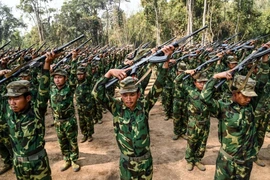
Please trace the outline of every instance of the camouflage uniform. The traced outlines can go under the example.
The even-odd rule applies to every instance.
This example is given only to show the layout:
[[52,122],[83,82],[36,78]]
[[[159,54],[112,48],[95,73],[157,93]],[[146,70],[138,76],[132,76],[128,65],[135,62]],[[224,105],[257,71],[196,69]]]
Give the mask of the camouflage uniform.
[[173,106],[174,82],[173,82],[176,76],[176,69],[174,65],[173,67],[171,67],[167,78],[166,79],[166,86],[164,88],[162,95],[161,94],[162,100],[162,104],[164,108],[165,114],[165,120],[172,118],[173,114]]
[[[14,157],[13,164],[17,179],[51,179],[51,172],[47,155],[46,151],[44,148],[45,142],[44,138],[45,132],[44,119],[45,121],[45,113],[47,109],[47,102],[49,98],[49,82],[50,82],[48,70],[43,70],[43,74],[40,80],[39,90],[37,94],[36,101],[33,108],[30,104],[28,108],[22,112],[18,113],[13,112],[8,106],[5,117],[8,121],[10,136],[12,144],[12,148],[14,153]],[[6,96],[19,96],[29,91],[29,81],[22,80],[16,81],[10,83],[7,87],[8,92],[7,92]]]
[[[154,105],[162,91],[162,87],[164,86],[164,81],[166,70],[161,69],[158,77],[149,93],[146,97],[142,99],[138,99],[135,109],[132,111],[124,105],[122,101],[109,96],[106,92],[105,85],[107,81],[108,83],[109,78],[102,78],[97,84],[92,93],[96,99],[97,99],[112,113],[113,117],[114,130],[119,149],[121,153],[120,160],[120,173],[121,179],[152,179],[153,169],[152,162],[152,158],[150,150],[150,143],[149,126],[148,122],[149,112]],[[123,91],[119,93],[128,92],[131,88],[133,91],[139,88],[134,85],[133,78],[127,77],[126,79],[122,80],[120,84],[122,90]]]
[[[199,97],[200,97],[200,90],[198,89],[192,84],[186,82],[182,82],[180,86],[183,90],[184,89],[187,94],[187,98],[188,104],[187,103],[188,115],[187,136],[188,136],[186,153],[185,158],[187,162],[194,165],[195,164],[200,162],[204,155],[206,149],[206,145],[209,133],[210,127],[210,115],[209,110],[208,110],[206,105],[202,103]],[[199,82],[207,81],[206,74],[207,73],[203,73],[201,74],[197,74],[196,81]],[[181,82],[181,81],[185,75],[185,73],[177,77],[176,81]]]
[[[175,86],[173,98],[173,120],[174,130],[174,134],[178,136],[185,135],[187,130],[187,126],[188,118],[187,113],[188,115],[187,107],[187,103],[188,101],[186,99],[187,95],[182,86],[180,82],[177,81],[180,80],[176,77],[174,81]],[[178,72],[183,72],[185,69],[186,71],[186,64],[184,63],[178,63]]]
[[[50,96],[51,103],[51,107],[53,111],[54,120],[54,124],[56,129],[58,140],[62,154],[66,162],[73,161],[71,162],[76,162],[79,156],[79,150],[77,141],[78,131],[77,121],[75,115],[75,110],[73,102],[73,97],[75,89],[74,79],[76,72],[74,72],[72,67],[71,74],[68,81],[61,89],[58,89],[54,83],[51,87]],[[51,76],[58,75],[62,75],[67,77],[67,72],[61,69],[57,69]],[[74,61],[72,65],[74,67]]]
[[[214,85],[218,82],[218,79],[212,78],[206,85],[204,89],[201,94],[201,98],[209,107],[211,111],[219,120],[219,129],[218,129],[221,146],[216,163],[215,179],[219,180],[224,179],[249,179],[253,164],[253,161],[256,159],[258,142],[257,134],[256,123],[254,119],[254,109],[258,102],[258,98],[253,98],[249,104],[245,106],[241,106],[237,103],[233,102],[224,102],[221,100],[217,101],[212,98],[214,89]],[[250,97],[256,96],[256,93],[254,91],[255,81],[249,78],[248,82],[245,86],[240,92],[244,95]],[[245,76],[235,76],[233,84],[236,88],[240,88],[243,82],[244,82]],[[256,83],[257,95],[261,95],[263,89],[263,85],[267,82],[260,82],[260,81]],[[265,67],[263,72],[268,76],[269,72],[268,67]],[[261,78],[257,80],[264,79]]]
[[78,82],[75,92],[76,101],[77,105],[79,119],[79,123],[82,134],[87,138],[92,138],[92,134],[94,134],[94,120],[93,118],[95,114],[95,110],[94,105],[95,107],[95,102],[93,96],[91,95],[92,87],[91,89],[92,78],[91,71],[91,67],[89,64],[86,69],[84,68],[78,68],[77,70],[77,74],[86,74],[86,76],[84,80]]
[[13,155],[10,138],[9,135],[9,128],[7,122],[7,121],[4,117],[5,114],[7,113],[5,104],[8,104],[7,100],[1,97],[0,96],[1,101],[0,108],[1,106],[0,116],[0,155],[4,163],[4,166],[2,170],[3,172],[1,173],[4,173],[5,169],[7,170],[12,167],[12,161]]

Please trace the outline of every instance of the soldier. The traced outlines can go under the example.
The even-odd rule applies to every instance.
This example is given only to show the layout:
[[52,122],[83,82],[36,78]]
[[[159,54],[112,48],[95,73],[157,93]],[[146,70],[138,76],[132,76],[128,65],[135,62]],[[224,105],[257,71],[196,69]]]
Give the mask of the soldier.
[[6,118],[9,126],[9,135],[11,140],[12,148],[14,154],[13,163],[15,172],[17,179],[51,179],[51,172],[46,151],[44,148],[45,142],[44,138],[45,132],[44,119],[45,121],[45,113],[47,109],[47,102],[49,98],[49,72],[50,64],[55,57],[55,53],[47,53],[39,86],[39,90],[33,107],[31,104],[31,94],[29,88],[30,82],[26,80],[13,81],[7,85],[7,92],[5,95],[8,99],[8,103],[7,112],[4,118]]
[[77,61],[76,63],[77,52],[73,50],[72,55],[72,66],[70,75],[68,78],[68,72],[64,69],[56,69],[54,73],[52,73],[53,81],[54,82],[51,86],[50,97],[51,107],[53,111],[54,121],[54,125],[56,129],[58,140],[63,157],[65,162],[63,166],[61,167],[61,171],[66,171],[72,164],[73,171],[76,172],[80,170],[80,166],[77,162],[79,155],[79,150],[77,141],[78,131],[77,121],[75,115],[75,110],[73,101],[73,97],[76,85],[75,82],[76,72],[75,68]]
[[[187,116],[187,103],[186,98],[187,96],[185,92],[182,88],[180,83],[175,79],[174,82],[175,86],[173,98],[173,119],[174,135],[172,139],[175,140],[176,140],[180,137],[181,137],[186,140],[187,140],[186,132],[187,128],[188,117]],[[177,66],[177,76],[181,75],[186,69],[186,64],[184,63],[178,63]]]
[[[6,98],[3,98],[2,94],[6,93],[4,86],[2,89],[1,87],[1,93],[0,100],[1,98],[0,109],[1,107],[0,112],[0,151],[1,159],[2,159],[4,163],[3,167],[0,170],[0,175],[3,174],[12,168],[12,161],[13,155],[10,138],[9,135],[9,128],[7,123],[7,119],[3,118],[6,113],[6,104],[8,104],[8,103]],[[1,72],[0,70],[1,75],[10,72],[10,70],[2,70]]]
[[[207,83],[201,94],[201,98],[208,106],[211,111],[219,121],[219,129],[218,129],[221,146],[216,163],[215,180],[227,179],[249,179],[253,164],[253,161],[256,160],[258,141],[256,122],[254,119],[254,109],[256,108],[258,101],[257,94],[262,96],[263,90],[263,86],[267,83],[269,74],[268,55],[265,55],[262,60],[261,68],[264,70],[260,73],[261,77],[257,82],[248,77],[238,75],[234,77],[231,88],[232,92],[232,99],[228,102],[214,100],[213,97],[214,86],[218,81],[218,79],[232,79],[232,75],[227,71],[215,74],[213,76]],[[270,48],[269,44],[265,47]],[[256,86],[256,92],[254,91]]]
[[[185,158],[187,162],[187,170],[192,171],[195,165],[199,170],[204,171],[206,170],[204,165],[201,163],[201,159],[202,159],[205,153],[207,140],[208,138],[210,127],[210,114],[208,110],[206,105],[203,104],[199,98],[202,90],[204,86],[208,79],[207,78],[206,72],[200,72],[194,75],[194,70],[186,70],[184,73],[177,77],[175,81],[182,84],[179,86],[184,90],[187,95],[187,99],[188,103],[187,106],[188,112],[187,139],[187,146]],[[185,81],[183,83],[183,77],[187,74],[192,74],[194,79],[192,83]]]
[[[157,100],[165,84],[164,79],[168,69],[168,61],[166,61],[158,74],[159,74],[152,88],[146,97],[140,99],[140,91],[137,84],[137,79],[130,77],[125,77],[127,76],[124,69],[110,69],[105,75],[96,85],[92,93],[96,99],[104,105],[113,115],[113,121],[115,134],[121,154],[119,168],[120,166],[120,178],[125,180],[132,179],[152,179],[153,172],[152,159],[150,148],[150,140],[148,120],[149,112]],[[120,87],[121,100],[116,99],[106,93],[105,84],[113,76],[123,81],[120,82]],[[169,56],[172,52],[174,46],[169,46],[162,49],[165,54]]]
[[79,67],[77,70],[77,79],[78,81],[77,86],[75,92],[76,101],[77,105],[79,119],[79,123],[81,131],[83,135],[83,137],[81,141],[80,142],[82,143],[86,141],[91,142],[93,139],[92,135],[94,134],[94,119],[93,119],[95,112],[95,102],[93,96],[91,95],[92,87],[91,89],[92,77],[91,72],[92,68],[89,63],[86,68],[84,67]]

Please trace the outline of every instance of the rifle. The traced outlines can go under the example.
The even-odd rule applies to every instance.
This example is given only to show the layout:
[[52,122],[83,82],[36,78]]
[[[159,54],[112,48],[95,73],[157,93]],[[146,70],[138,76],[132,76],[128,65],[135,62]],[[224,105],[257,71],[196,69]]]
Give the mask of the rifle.
[[[52,71],[55,71],[60,65],[65,63],[71,58],[72,54],[73,53],[70,53],[67,55],[62,59],[55,64],[55,66],[53,66]],[[75,51],[77,51],[82,48],[85,44],[91,40],[91,38],[87,40],[75,49]]]
[[142,45],[141,43],[133,52],[131,57],[127,57],[128,60],[131,60],[135,58],[139,49],[143,46]]
[[[209,60],[203,63],[194,69],[195,73],[199,71],[205,66],[211,63],[218,61],[220,58],[217,56],[212,57],[210,60]],[[192,75],[189,74],[187,75],[182,79],[185,80]]]
[[21,50],[18,52],[7,57],[7,59],[9,59],[13,57],[13,59],[9,61],[8,61],[7,65],[8,65],[12,63],[20,57],[23,53],[27,54],[27,52],[36,44],[32,44],[29,48]]
[[[35,64],[40,63],[40,62],[45,60],[46,58],[46,54],[43,55],[32,60],[16,68],[9,73],[4,76],[6,77],[0,80],[0,84],[4,83],[5,82],[11,78],[14,77],[18,76],[21,73],[25,71],[31,67],[33,67]],[[67,43],[52,51],[56,54],[60,52],[65,48],[77,41],[84,37],[83,33],[82,35]]]
[[[253,62],[253,60],[261,57],[265,55],[270,53],[270,48],[268,49],[264,48],[266,47],[262,47],[258,49],[255,53],[251,54],[236,66],[232,69],[233,70],[229,72],[232,76],[237,72],[239,72],[243,70],[245,66],[251,62]],[[221,80],[219,80],[221,81],[214,86],[217,89],[227,80],[225,79]]]
[[[165,62],[167,59],[167,57],[162,55],[164,55],[164,54],[162,50],[158,50],[157,52],[148,57],[147,57],[144,55],[135,63],[131,66],[130,67],[131,70],[127,72],[126,71],[127,75],[134,75],[136,72],[138,68],[148,63],[158,63]],[[207,26],[205,26],[201,28],[190,34],[171,44],[172,45],[176,48],[179,47],[179,44],[184,42],[189,38],[197,34],[203,30],[207,28]],[[115,78],[115,77],[111,79],[105,84],[105,88],[107,88],[109,87],[118,81],[118,78]],[[168,42],[162,43],[164,44],[171,41],[166,41]],[[163,56],[161,57],[156,57],[158,56]],[[147,51],[146,55],[148,53]]]
[[38,53],[46,43],[45,41],[33,54],[33,55],[37,55]]
[[224,40],[224,42],[228,42],[229,41],[233,38],[234,38],[242,33],[237,33],[232,36]]
[[0,50],[1,50],[11,42],[12,41],[9,41],[1,47],[0,46]]
[[140,47],[143,49],[147,48],[151,42],[148,42],[146,43]]

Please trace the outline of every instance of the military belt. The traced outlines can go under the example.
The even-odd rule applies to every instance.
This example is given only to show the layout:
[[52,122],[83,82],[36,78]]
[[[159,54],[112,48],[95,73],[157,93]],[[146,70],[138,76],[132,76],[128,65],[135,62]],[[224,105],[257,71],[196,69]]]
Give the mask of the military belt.
[[229,154],[226,152],[225,151],[221,146],[220,151],[220,153],[228,160],[235,162],[236,164],[240,164],[241,165],[246,163],[247,162],[256,160],[254,159],[256,158],[252,158],[248,160],[243,160],[237,159],[233,156]]
[[129,161],[138,161],[136,162],[148,159],[150,156],[151,158],[151,154],[149,150],[148,152],[141,156],[135,157],[128,156],[123,154],[124,153],[121,153],[121,157],[126,160]]
[[37,160],[41,157],[43,157],[47,154],[46,153],[45,149],[43,149],[38,152],[29,156],[24,157],[18,156],[16,156],[16,159],[20,162],[27,162]]

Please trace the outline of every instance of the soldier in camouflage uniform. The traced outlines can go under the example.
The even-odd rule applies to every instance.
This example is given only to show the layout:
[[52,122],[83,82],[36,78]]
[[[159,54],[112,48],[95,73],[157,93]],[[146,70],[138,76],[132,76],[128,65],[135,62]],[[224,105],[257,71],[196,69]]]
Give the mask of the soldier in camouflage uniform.
[[45,142],[44,138],[45,132],[45,113],[47,109],[47,102],[49,98],[49,82],[50,84],[49,72],[50,64],[55,57],[55,53],[47,53],[39,86],[39,90],[37,94],[36,102],[32,104],[30,103],[31,99],[31,94],[29,88],[30,82],[26,80],[13,81],[7,85],[7,93],[4,95],[8,97],[9,106],[7,107],[7,111],[4,118],[6,118],[9,126],[9,134],[11,141],[14,157],[13,161],[14,169],[17,179],[36,179],[47,180],[51,179],[51,172],[46,151],[44,148]]
[[77,105],[79,119],[79,123],[81,131],[83,135],[81,142],[82,143],[88,140],[90,143],[93,139],[92,135],[94,134],[94,120],[93,118],[95,114],[95,102],[93,96],[91,95],[92,87],[91,89],[92,77],[91,72],[91,68],[90,63],[85,67],[79,67],[77,70],[77,79],[78,81],[77,86],[75,92],[76,101]]
[[[182,138],[187,139],[186,133],[187,129],[187,124],[188,120],[187,113],[188,115],[187,108],[187,103],[188,101],[186,99],[187,96],[184,90],[181,86],[181,83],[175,80],[174,79],[175,88],[173,98],[173,121],[174,133],[173,140],[176,140],[180,137],[184,137]],[[177,66],[177,76],[181,75],[186,69],[186,64],[184,63],[178,63]]]
[[[183,73],[174,80],[180,83],[180,87],[184,90],[187,95],[187,99],[188,103],[187,105],[188,113],[187,136],[188,136],[187,142],[187,146],[185,158],[187,162],[187,170],[192,171],[195,166],[202,171],[206,170],[204,165],[201,163],[201,159],[202,159],[205,153],[207,140],[208,138],[210,127],[210,114],[208,110],[206,105],[201,102],[200,98],[200,93],[208,79],[207,78],[206,72],[200,73],[200,72],[194,75],[194,70],[187,70]],[[193,75],[194,80],[191,84],[188,80],[183,82],[183,77],[188,74]]]
[[[253,164],[253,162],[256,158],[258,147],[258,140],[256,122],[254,118],[254,109],[256,108],[258,101],[257,94],[260,96],[263,92],[263,86],[268,82],[269,66],[267,63],[268,59],[267,55],[263,57],[261,66],[262,70],[258,75],[257,83],[250,78],[246,79],[246,77],[239,75],[235,76],[232,85],[232,99],[228,102],[214,100],[213,97],[214,86],[218,81],[218,79],[226,78],[231,80],[232,76],[227,71],[215,74],[213,76],[207,83],[201,94],[201,98],[208,106],[211,111],[219,121],[219,138],[221,143],[221,147],[217,158],[216,165],[215,180],[242,179],[249,179]],[[256,86],[256,93],[254,92],[255,87]],[[270,46],[267,45],[268,49]]]
[[[131,77],[127,77],[124,69],[110,69],[105,75],[96,85],[92,93],[96,99],[104,105],[113,115],[113,122],[116,139],[121,152],[119,168],[120,166],[120,177],[122,180],[139,179],[152,179],[153,171],[152,158],[150,150],[150,143],[149,126],[148,122],[149,112],[157,100],[165,84],[164,79],[168,69],[168,60],[160,70],[159,74],[152,88],[146,97],[140,99],[140,93],[137,83],[136,85],[137,80]],[[120,83],[120,87],[121,101],[110,96],[106,92],[105,85],[112,76],[122,80]],[[164,53],[167,55],[171,54],[174,47],[171,46],[163,48]]]
[[[4,85],[1,89],[1,93],[0,100],[1,98],[0,109],[1,107],[0,112],[0,155],[4,163],[4,165],[0,170],[0,175],[6,172],[12,168],[12,161],[13,155],[10,138],[9,135],[9,128],[7,123],[7,119],[4,118],[4,115],[7,113],[6,108],[6,104],[8,104],[7,99],[5,98],[3,98],[3,96],[6,92],[5,89],[6,89]],[[0,71],[1,74],[5,74],[10,71],[8,70],[4,70]]]
[[167,121],[173,117],[173,97],[174,91],[174,80],[176,76],[176,66],[171,66],[170,69],[169,73],[166,79],[166,87],[165,85],[164,90],[161,96],[162,98],[162,104],[164,108],[165,113],[165,117],[164,120]]
[[65,164],[61,167],[61,171],[66,171],[72,164],[73,171],[76,172],[80,170],[80,167],[77,161],[79,157],[79,151],[77,139],[78,133],[78,129],[73,100],[74,93],[76,86],[75,82],[76,74],[76,63],[77,52],[73,51],[72,59],[71,72],[69,78],[67,71],[63,69],[56,69],[52,76],[54,83],[51,85],[50,96],[51,107],[53,111],[54,121],[54,125],[56,129],[58,140],[63,157],[64,155]]

